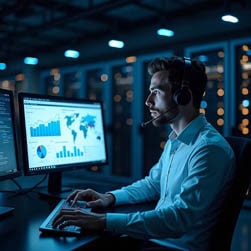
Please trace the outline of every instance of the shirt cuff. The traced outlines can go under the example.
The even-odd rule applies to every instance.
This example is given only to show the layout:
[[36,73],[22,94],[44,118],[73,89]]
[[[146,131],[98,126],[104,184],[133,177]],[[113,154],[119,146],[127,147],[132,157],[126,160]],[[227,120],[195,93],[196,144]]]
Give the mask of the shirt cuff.
[[106,231],[112,232],[121,233],[123,232],[126,226],[127,222],[127,214],[119,213],[106,213]]
[[115,198],[115,205],[119,205],[128,203],[129,201],[128,193],[126,191],[120,189],[116,190],[113,191],[109,192],[107,192],[113,194]]

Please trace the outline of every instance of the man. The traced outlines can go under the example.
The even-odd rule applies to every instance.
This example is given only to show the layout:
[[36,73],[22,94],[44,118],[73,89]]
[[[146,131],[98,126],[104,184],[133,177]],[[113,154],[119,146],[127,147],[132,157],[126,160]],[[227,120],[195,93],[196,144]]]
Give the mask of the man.
[[220,212],[222,203],[231,183],[235,167],[234,153],[229,145],[222,136],[206,119],[205,115],[200,113],[200,105],[207,83],[207,77],[205,71],[205,67],[200,61],[177,57],[157,58],[149,63],[148,71],[151,76],[150,92],[145,102],[149,109],[154,127],[169,124],[172,130],[159,161],[151,169],[148,176],[126,187],[103,194],[97,192],[90,189],[74,191],[67,199],[69,201],[73,200],[73,204],[78,200],[86,200],[89,208],[105,208],[118,205],[140,203],[151,201],[157,201],[155,209],[146,211],[130,213],[92,213],[70,210],[62,210],[54,221],[54,227],[64,227],[68,225],[80,225],[84,230],[105,231],[104,238],[81,250],[118,250],[124,248],[136,250],[178,250],[205,251],[210,250],[210,233]]

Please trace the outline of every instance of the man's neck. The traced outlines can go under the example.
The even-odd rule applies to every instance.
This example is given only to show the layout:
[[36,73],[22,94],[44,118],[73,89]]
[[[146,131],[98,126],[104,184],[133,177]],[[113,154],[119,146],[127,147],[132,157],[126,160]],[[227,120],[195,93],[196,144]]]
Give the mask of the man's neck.
[[183,131],[186,126],[200,114],[199,112],[194,110],[194,112],[189,114],[190,113],[178,115],[177,119],[173,122],[175,123],[170,124],[171,127],[175,132],[178,135]]

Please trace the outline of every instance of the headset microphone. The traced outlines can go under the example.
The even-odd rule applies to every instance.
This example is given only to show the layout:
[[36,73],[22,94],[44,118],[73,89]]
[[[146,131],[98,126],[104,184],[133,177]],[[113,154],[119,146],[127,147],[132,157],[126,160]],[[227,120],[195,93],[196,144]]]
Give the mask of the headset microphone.
[[149,124],[154,121],[158,119],[163,116],[171,110],[175,108],[177,105],[173,106],[168,109],[167,110],[156,117],[155,117],[148,121],[144,122],[141,123],[141,127],[144,128]]

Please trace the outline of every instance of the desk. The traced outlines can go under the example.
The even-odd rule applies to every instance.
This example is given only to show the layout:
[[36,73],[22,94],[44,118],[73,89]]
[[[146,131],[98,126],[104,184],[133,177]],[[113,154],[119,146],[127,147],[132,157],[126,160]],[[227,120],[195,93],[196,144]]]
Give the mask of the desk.
[[2,218],[0,218],[0,251],[7,251],[15,250],[22,251],[49,251],[53,250],[58,251],[66,251],[73,250],[98,238],[98,235],[89,235],[78,237],[71,237],[43,236],[39,230],[39,226],[52,210],[58,201],[50,199],[41,199],[36,192],[31,192],[23,195],[3,194],[0,198],[0,205],[14,207],[15,209],[13,213]]
[[[66,251],[72,251],[98,238],[98,236],[90,235],[79,237],[72,237],[42,236],[39,230],[39,227],[42,222],[54,208],[57,203],[57,200],[41,199],[36,192],[31,192],[24,195],[15,195],[0,193],[0,206],[10,206],[15,207],[13,214],[0,219],[0,250],[3,251]],[[250,223],[250,206],[249,209],[243,209],[240,215],[238,224],[236,228],[233,243],[233,251],[238,251],[243,250],[243,244],[244,242],[246,247],[251,247],[249,229]],[[111,208],[107,211],[114,212],[124,212],[142,210],[142,205],[127,205],[119,207]],[[151,203],[143,205],[143,209],[151,209],[155,205]],[[247,231],[243,231],[244,228]]]
[[[0,251],[10,251],[14,250],[23,251],[43,251],[47,250],[49,251],[53,250],[58,251],[72,251],[98,238],[98,235],[89,235],[77,237],[61,237],[54,235],[44,235],[39,231],[39,227],[44,220],[57,204],[58,200],[54,199],[44,198],[39,197],[38,193],[34,192],[30,192],[23,195],[4,194],[0,199],[0,205],[14,207],[15,209],[12,215],[5,216],[4,218],[0,218]],[[128,205],[111,208],[106,211],[110,212],[127,212],[141,210],[151,209],[155,204],[149,203],[150,204]]]

